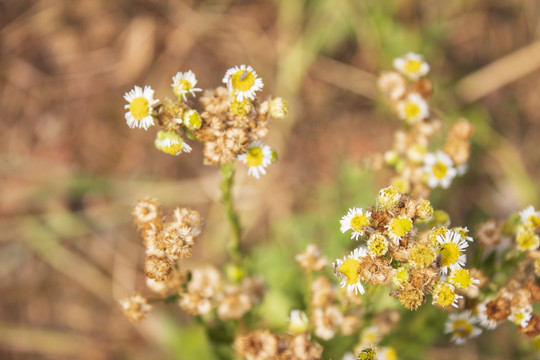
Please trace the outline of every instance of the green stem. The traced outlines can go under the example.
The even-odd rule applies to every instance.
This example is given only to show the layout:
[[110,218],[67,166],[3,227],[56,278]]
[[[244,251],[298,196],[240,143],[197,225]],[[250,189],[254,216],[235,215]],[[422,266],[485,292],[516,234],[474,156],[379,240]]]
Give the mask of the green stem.
[[231,227],[232,233],[227,248],[230,257],[235,265],[240,265],[241,259],[242,259],[240,247],[241,229],[239,218],[234,208],[232,196],[232,188],[234,181],[234,163],[221,165],[222,182],[220,187],[222,192],[222,200],[225,207],[226,216]]

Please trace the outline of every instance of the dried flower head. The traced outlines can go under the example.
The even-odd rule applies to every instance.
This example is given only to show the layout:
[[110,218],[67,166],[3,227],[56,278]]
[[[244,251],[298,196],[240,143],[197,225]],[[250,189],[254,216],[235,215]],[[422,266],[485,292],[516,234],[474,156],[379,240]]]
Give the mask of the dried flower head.
[[129,297],[125,297],[119,301],[123,312],[129,321],[137,323],[141,321],[147,313],[151,311],[152,307],[149,303],[148,305],[146,298],[145,298],[138,294]]
[[306,249],[306,251],[297,255],[296,258],[300,265],[303,269],[305,273],[310,273],[314,271],[318,271],[323,269],[324,267],[328,265],[328,261],[326,257],[323,256],[320,250],[317,246],[313,244],[309,244]]
[[135,222],[139,228],[143,228],[147,225],[154,222],[158,221],[161,217],[161,210],[160,205],[157,199],[151,198],[146,198],[142,200],[139,200],[135,206],[132,212]]
[[234,341],[234,348],[238,355],[244,359],[249,360],[274,360],[278,358],[278,338],[268,331],[264,331],[258,330],[259,331],[237,336]]
[[343,316],[337,306],[332,305],[324,308],[315,308],[312,315],[312,319],[313,325],[315,329],[314,332],[316,336],[324,340],[328,340],[334,337],[336,332],[341,324],[343,320]]
[[481,245],[486,248],[489,249],[499,244],[501,237],[501,226],[495,220],[491,219],[486,222],[479,225],[476,230],[476,235]]
[[395,71],[385,71],[378,77],[377,82],[377,86],[382,93],[389,98],[393,100],[397,100],[401,98],[405,94],[407,86],[406,81],[401,74]]

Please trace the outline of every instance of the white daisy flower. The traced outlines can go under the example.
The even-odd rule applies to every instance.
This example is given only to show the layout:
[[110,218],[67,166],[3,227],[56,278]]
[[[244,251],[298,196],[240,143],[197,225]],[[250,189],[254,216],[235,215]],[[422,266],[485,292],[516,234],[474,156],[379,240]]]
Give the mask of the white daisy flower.
[[245,99],[255,99],[255,92],[262,90],[264,84],[261,78],[259,78],[253,68],[250,66],[241,65],[240,67],[236,66],[227,70],[223,79],[223,83],[227,84],[229,90],[238,101],[242,101]]
[[466,259],[466,255],[463,253],[469,244],[466,240],[462,238],[460,233],[448,229],[445,234],[436,236],[437,241],[436,248],[437,253],[440,258],[440,270],[442,274],[447,274],[448,272],[463,268],[465,265]]
[[394,67],[400,72],[412,80],[416,80],[422,76],[426,75],[429,71],[430,67],[423,59],[422,55],[417,54],[412,52],[410,52],[402,57],[395,59],[393,63]]
[[428,184],[432,189],[440,185],[445,189],[449,187],[453,179],[457,174],[457,170],[453,167],[454,165],[450,157],[442,151],[438,151],[436,154],[430,153],[425,155],[424,162],[424,172],[428,177]]
[[203,89],[196,88],[197,80],[195,74],[190,70],[183,73],[179,72],[172,78],[173,82],[171,85],[176,96],[180,99],[186,100],[186,95],[188,94],[195,95],[195,92],[199,92]]
[[481,334],[482,331],[480,327],[475,326],[479,321],[478,319],[472,316],[470,311],[466,311],[461,313],[454,313],[450,314],[448,320],[445,325],[445,333],[451,334],[451,338],[453,342],[459,345],[463,344],[468,339],[476,337]]
[[443,307],[451,306],[458,308],[458,300],[464,297],[455,293],[455,287],[449,283],[445,282],[440,282],[434,287],[432,295],[433,299],[432,303],[437,304]]
[[531,305],[527,304],[526,306],[518,308],[512,310],[511,314],[508,317],[508,319],[517,325],[522,327],[526,327],[532,317],[533,309]]
[[237,158],[249,167],[248,174],[258,179],[261,174],[266,174],[265,168],[271,164],[273,156],[271,148],[269,146],[261,144],[260,141],[256,141],[249,145],[248,149],[243,152],[239,154]]
[[522,224],[527,227],[529,228],[533,228],[540,227],[540,211],[536,211],[534,207],[531,205],[519,213],[521,220]]
[[405,216],[401,216],[392,219],[386,227],[388,232],[388,236],[397,244],[401,239],[404,236],[412,229],[413,223],[411,219]]
[[409,93],[407,97],[403,100],[397,103],[397,107],[398,115],[409,124],[413,124],[418,122],[428,117],[429,115],[429,108],[427,103],[422,96],[417,93]]
[[364,227],[370,226],[370,220],[371,212],[367,211],[364,215],[363,209],[354,207],[348,210],[348,212],[340,221],[341,226],[339,230],[343,233],[349,230],[353,230],[351,237],[352,240],[353,238],[357,241],[359,236],[364,236],[365,232]]
[[153,91],[150,86],[145,86],[144,89],[136,85],[133,89],[125,94],[124,98],[129,104],[125,105],[125,109],[129,109],[125,114],[126,121],[129,127],[134,128],[143,128],[146,130],[155,124],[152,115],[152,108],[159,100],[153,100],[154,90]]
[[356,294],[364,294],[365,292],[364,288],[361,282],[361,278],[358,272],[358,268],[360,264],[360,257],[367,257],[367,249],[364,247],[360,247],[355,249],[347,256],[342,259],[344,260],[339,259],[333,264],[334,268],[334,273],[342,280],[340,284],[343,287],[347,287],[347,291],[350,293],[354,292]]
[[166,153],[173,155],[177,155],[183,152],[189,153],[193,149],[186,143],[185,143],[180,135],[174,131],[158,131],[155,142],[155,147],[160,150]]

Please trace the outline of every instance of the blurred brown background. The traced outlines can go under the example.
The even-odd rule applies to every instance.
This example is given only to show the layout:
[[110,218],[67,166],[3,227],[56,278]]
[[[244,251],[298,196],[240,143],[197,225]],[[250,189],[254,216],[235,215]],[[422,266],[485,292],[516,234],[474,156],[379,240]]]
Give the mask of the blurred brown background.
[[[244,215],[249,241],[260,238],[271,221],[309,207],[312,191],[318,186],[336,186],[336,173],[345,160],[358,164],[368,152],[387,150],[398,122],[378,97],[373,83],[377,72],[390,68],[392,59],[410,50],[424,54],[430,65],[436,91],[434,101],[449,122],[466,115],[478,128],[469,173],[451,195],[441,200],[457,223],[467,222],[468,216],[501,218],[530,204],[538,205],[540,118],[540,2],[532,0],[400,1],[380,3],[376,1],[288,0],[277,1],[57,0],[0,0],[0,306],[0,359],[62,359],[169,358],[166,321],[155,315],[143,326],[132,326],[121,315],[114,300],[144,286],[140,274],[142,249],[128,213],[136,200],[147,195],[159,197],[166,206],[189,205],[203,212],[208,226],[205,238],[216,238],[216,245],[200,251],[191,262],[213,261],[218,256],[226,228],[219,205],[217,169],[202,166],[201,147],[193,143],[193,153],[174,158],[153,149],[154,131],[130,130],[125,123],[123,94],[135,85],[152,85],[159,100],[171,95],[171,77],[178,71],[194,70],[201,88],[216,87],[229,67],[245,63],[252,65],[266,83],[262,94],[287,98],[291,112],[286,121],[274,123],[267,142],[279,151],[280,160],[259,183],[247,178],[239,166],[238,205]],[[184,315],[177,311],[175,321],[181,322]]]

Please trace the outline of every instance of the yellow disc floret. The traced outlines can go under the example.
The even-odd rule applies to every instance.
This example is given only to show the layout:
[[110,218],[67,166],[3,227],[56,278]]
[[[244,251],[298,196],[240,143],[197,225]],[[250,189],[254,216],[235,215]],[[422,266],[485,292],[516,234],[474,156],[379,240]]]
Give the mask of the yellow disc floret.
[[424,267],[428,266],[434,262],[436,256],[434,251],[431,246],[424,244],[418,244],[411,249],[409,257],[409,260],[413,266],[418,267]]
[[452,286],[446,283],[441,283],[437,285],[433,292],[434,302],[444,307],[448,306],[453,304],[456,298],[454,290]]
[[469,271],[468,269],[457,269],[452,272],[452,273],[449,279],[449,280],[452,284],[458,288],[462,289],[466,289],[467,288],[472,284],[473,284],[473,280],[470,276]]
[[374,234],[372,235],[371,235],[367,243],[367,247],[369,251],[370,254],[374,256],[380,256],[385,255],[388,249],[388,242],[384,236],[379,234]]
[[453,242],[448,242],[450,243],[441,244],[438,248],[436,253],[441,254],[441,267],[449,266],[453,264],[457,263],[458,259],[461,254],[461,250],[457,244]]
[[146,98],[142,97],[138,97],[131,101],[129,105],[129,110],[131,114],[134,118],[138,120],[142,120],[144,118],[149,115],[149,102]]
[[422,61],[414,59],[408,59],[404,66],[404,70],[408,73],[413,74],[419,73],[422,65]]
[[530,231],[520,231],[517,235],[516,240],[517,246],[519,250],[524,251],[530,250],[530,251],[534,250],[539,247],[540,242],[540,240],[539,236],[534,233]]
[[352,285],[358,282],[359,277],[358,268],[360,264],[360,262],[359,261],[354,259],[348,258],[343,261],[339,267],[339,272],[346,277],[346,281],[347,285]]
[[261,148],[259,147],[253,147],[248,149],[246,156],[247,165],[250,167],[256,167],[262,164],[263,160],[263,152]]
[[231,83],[233,88],[239,91],[246,91],[251,89],[255,83],[255,77],[253,73],[247,69],[240,69],[231,76]]

